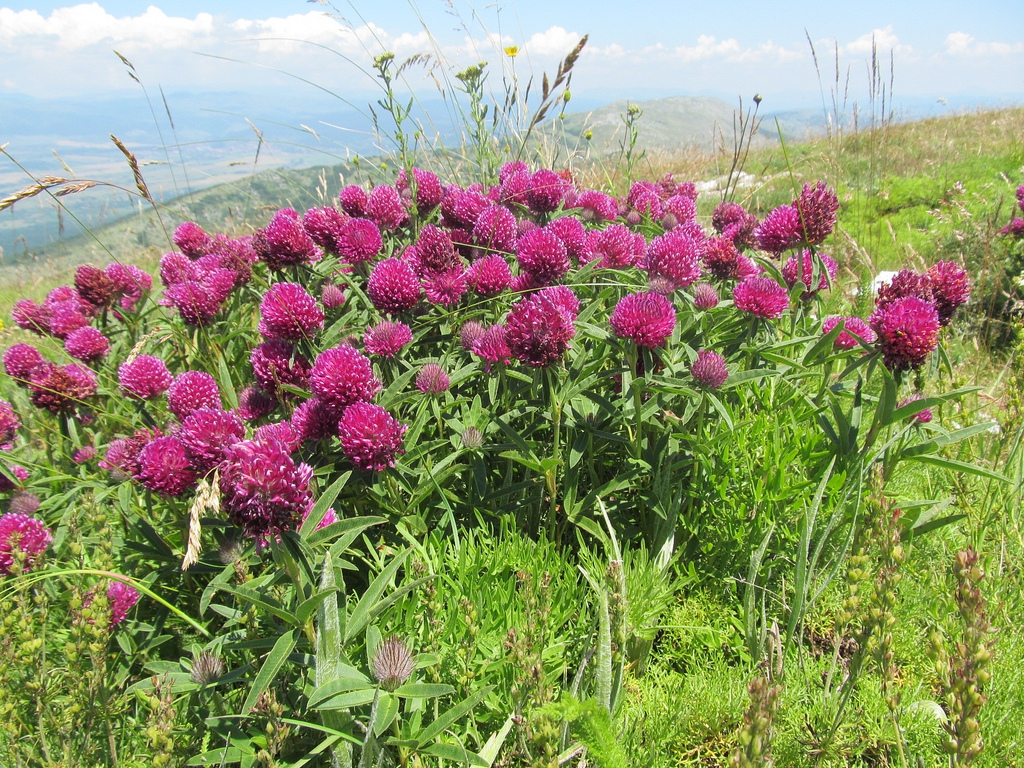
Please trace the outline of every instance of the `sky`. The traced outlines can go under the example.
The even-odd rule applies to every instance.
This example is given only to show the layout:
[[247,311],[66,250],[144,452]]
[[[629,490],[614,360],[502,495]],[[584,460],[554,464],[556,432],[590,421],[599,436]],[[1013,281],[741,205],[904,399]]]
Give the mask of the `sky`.
[[331,5],[297,0],[226,0],[214,4],[179,0],[155,0],[151,5],[113,0],[79,4],[0,1],[0,94],[23,94],[43,98],[86,98],[139,89],[114,51],[125,56],[144,85],[166,91],[241,91],[260,99],[312,98],[329,92],[359,100],[376,87],[367,70],[374,56],[388,49],[401,61],[418,53],[431,53],[430,62],[406,68],[402,87],[421,94],[451,87],[451,74],[477,61],[488,60],[489,86],[498,94],[515,78],[521,86],[544,71],[553,76],[558,63],[586,33],[590,38],[573,73],[572,91],[582,97],[645,98],[670,95],[763,96],[763,110],[819,106],[836,87],[838,59],[840,91],[861,102],[868,100],[872,44],[878,52],[887,91],[891,82],[895,101],[1024,104],[1024,18],[1020,0],[884,0],[862,0],[844,3],[761,0],[648,0],[642,4],[611,0],[520,0],[474,5],[458,0],[382,0]]

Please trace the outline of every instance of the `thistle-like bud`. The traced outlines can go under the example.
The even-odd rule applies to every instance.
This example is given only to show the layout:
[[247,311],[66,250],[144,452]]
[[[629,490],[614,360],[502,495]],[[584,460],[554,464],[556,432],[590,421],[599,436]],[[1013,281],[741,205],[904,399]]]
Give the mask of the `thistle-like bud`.
[[224,661],[217,655],[211,651],[204,650],[199,655],[194,658],[190,675],[192,680],[201,685],[208,685],[213,683],[225,673],[226,669]]
[[373,675],[382,688],[388,691],[393,691],[405,683],[411,678],[415,665],[410,651],[404,640],[396,636],[391,636],[380,643],[372,659],[372,665]]

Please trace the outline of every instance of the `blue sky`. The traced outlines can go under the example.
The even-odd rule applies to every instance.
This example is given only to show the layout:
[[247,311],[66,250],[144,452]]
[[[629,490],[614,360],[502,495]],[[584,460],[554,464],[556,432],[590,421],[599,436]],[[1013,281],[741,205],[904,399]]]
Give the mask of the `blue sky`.
[[[525,0],[474,5],[458,0],[386,0],[336,4],[339,19],[325,16],[330,6],[296,0],[256,0],[202,3],[185,0],[153,0],[152,4],[107,0],[90,3],[20,3],[0,0],[0,92],[50,97],[82,96],[136,88],[111,50],[127,55],[146,84],[175,90],[234,90],[277,99],[290,93],[313,97],[315,90],[274,72],[277,68],[355,97],[369,92],[373,84],[360,70],[380,51],[393,48],[400,58],[429,51],[451,71],[487,58],[496,90],[504,78],[550,72],[583,33],[591,37],[574,75],[574,93],[595,96],[710,94],[729,99],[761,93],[773,109],[821,104],[820,88],[807,37],[817,48],[826,93],[835,80],[836,48],[843,82],[849,77],[851,100],[867,99],[867,70],[873,38],[887,70],[892,53],[895,99],[1024,103],[1024,18],[1020,0],[985,2],[911,1],[809,2],[648,0],[643,5],[614,0]],[[410,69],[407,86],[415,90],[434,89],[439,70]],[[501,52],[508,45],[521,46],[514,62]],[[244,60],[243,64],[206,57],[199,53]]]

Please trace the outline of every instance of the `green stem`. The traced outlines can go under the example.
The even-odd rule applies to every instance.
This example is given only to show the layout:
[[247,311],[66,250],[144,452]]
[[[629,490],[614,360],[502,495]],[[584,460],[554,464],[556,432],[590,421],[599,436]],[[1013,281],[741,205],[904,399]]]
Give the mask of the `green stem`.
[[557,521],[558,481],[561,445],[561,427],[562,405],[556,394],[557,388],[557,373],[551,369],[547,369],[547,385],[549,402],[551,410],[553,440],[552,441],[552,455],[553,465],[547,472],[548,491],[550,497],[547,524],[549,535],[554,542],[557,538]]

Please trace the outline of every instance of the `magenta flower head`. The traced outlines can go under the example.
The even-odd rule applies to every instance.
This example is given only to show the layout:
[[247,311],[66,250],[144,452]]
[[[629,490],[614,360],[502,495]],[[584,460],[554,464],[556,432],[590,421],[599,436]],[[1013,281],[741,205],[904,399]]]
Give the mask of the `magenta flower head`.
[[463,263],[455,248],[449,231],[428,223],[421,231],[415,247],[416,259],[416,272],[421,276],[428,272],[442,272],[462,267]]
[[[196,483],[196,474],[189,461],[184,445],[177,437],[171,436],[158,437],[146,444],[138,454],[136,461],[137,469],[133,478],[146,488],[166,497],[180,497]],[[108,463],[110,459],[108,451]]]
[[[788,287],[793,288],[799,281],[810,288],[813,277],[815,263],[810,250],[804,250],[790,257],[782,267],[782,275]],[[820,273],[817,287],[804,292],[802,298],[809,299],[822,290],[828,290],[833,282],[838,271],[838,266],[833,258],[825,254],[818,254],[824,268]]]
[[538,214],[544,214],[553,212],[559,208],[568,193],[570,186],[558,173],[549,169],[540,169],[532,175],[526,190],[526,202],[531,211]]
[[1016,239],[1024,238],[1024,218],[1020,217],[1015,217],[1005,226],[999,230],[999,234]]
[[0,400],[0,450],[8,450],[16,437],[17,431],[21,425],[19,420],[11,404],[3,400]]
[[813,186],[805,184],[800,194],[794,202],[792,207],[797,210],[801,226],[801,238],[804,243],[814,245],[822,243],[831,233],[836,223],[839,203],[836,193],[822,181],[817,181]]
[[41,366],[34,371],[29,383],[31,403],[40,408],[49,410],[54,413],[72,411],[87,398],[95,394],[97,390],[97,380],[90,370],[74,363],[61,366],[48,364]]
[[379,226],[373,221],[363,218],[351,218],[342,228],[336,243],[337,253],[341,260],[350,264],[358,264],[373,260],[380,252],[383,247],[383,241]]
[[21,386],[26,386],[34,371],[44,365],[45,361],[40,352],[30,344],[20,343],[12,346],[3,353],[3,364],[6,373],[14,379]]
[[198,277],[198,273],[194,263],[186,256],[179,252],[168,252],[162,256],[160,262],[159,273],[162,284],[166,287],[188,281],[195,281]]
[[290,209],[282,209],[277,212],[254,244],[257,253],[272,270],[280,270],[290,266],[308,264],[318,261],[322,258],[322,252],[304,228],[296,213]]
[[733,291],[733,300],[736,308],[759,318],[776,319],[780,317],[789,306],[789,296],[787,290],[773,279],[765,277],[746,279],[737,284]]
[[694,306],[698,309],[706,311],[715,308],[719,302],[719,296],[713,286],[705,282],[697,283],[693,288],[693,294]]
[[830,333],[841,321],[844,325],[844,330],[839,333],[834,342],[834,348],[846,350],[856,348],[860,346],[859,338],[867,344],[873,344],[877,337],[875,333],[863,319],[857,317],[829,316],[824,322],[822,328],[824,336]]
[[295,529],[301,521],[302,515],[313,504],[309,486],[313,468],[303,463],[296,465],[284,444],[274,439],[240,441],[226,449],[226,459],[221,466],[219,483],[222,505],[232,523],[244,530],[246,534],[259,540]]
[[390,358],[399,352],[403,347],[411,342],[413,337],[411,329],[406,325],[400,322],[382,321],[376,325],[369,327],[364,334],[363,339],[366,350],[371,355]]
[[504,257],[498,254],[490,254],[479,259],[469,266],[465,274],[467,285],[478,295],[484,297],[490,297],[498,295],[508,288],[512,280],[512,275],[510,267]]
[[294,454],[301,446],[303,439],[290,421],[280,421],[258,427],[253,434],[253,440],[260,441],[271,439],[278,440],[290,454]]
[[360,186],[350,185],[343,188],[339,194],[339,203],[343,211],[350,216],[355,217],[365,217],[367,213],[368,195]]
[[194,222],[187,221],[178,225],[172,236],[173,241],[183,254],[194,260],[199,258],[206,254],[214,240],[204,231],[200,225]]
[[484,335],[486,328],[482,323],[472,320],[468,320],[461,325],[460,330],[460,343],[463,349],[472,353],[474,344]]
[[21,328],[40,335],[49,335],[50,319],[50,310],[44,305],[37,305],[32,299],[22,299],[15,302],[12,309],[11,316],[15,323]]
[[174,378],[167,392],[168,409],[179,419],[183,420],[193,411],[200,408],[221,408],[221,400],[219,388],[213,376],[203,371],[185,371]]
[[715,231],[732,241],[736,247],[741,249],[753,247],[754,243],[754,234],[757,224],[756,217],[746,212],[742,206],[736,203],[728,202],[722,202],[715,209],[712,215],[712,225]]
[[929,277],[908,269],[903,269],[896,273],[889,283],[884,283],[878,287],[876,299],[876,312],[883,310],[890,304],[901,298],[912,296],[934,303],[934,296]]
[[72,460],[77,464],[83,464],[88,462],[95,458],[97,454],[95,447],[88,445],[75,450],[72,455]]
[[136,431],[131,437],[114,439],[108,446],[105,458],[98,463],[100,467],[111,472],[115,479],[119,481],[133,477],[139,472],[138,456],[143,449],[150,442],[163,434],[158,430],[145,429]]
[[450,386],[450,378],[441,366],[435,363],[426,363],[416,377],[416,386],[423,394],[439,394],[448,390]]
[[233,411],[224,411],[217,408],[201,408],[194,411],[185,419],[177,436],[184,448],[190,464],[198,473],[205,473],[217,466],[225,458],[225,448],[244,439],[245,429],[242,421]]
[[584,222],[593,223],[600,223],[613,220],[617,215],[617,204],[611,196],[596,190],[585,190],[578,195],[574,204],[574,208],[580,209],[580,217]]
[[114,282],[105,271],[91,265],[87,264],[77,268],[74,277],[74,284],[79,296],[90,304],[98,308],[109,307],[114,301],[117,296],[117,290]]
[[143,400],[153,399],[167,391],[173,380],[163,360],[149,355],[139,355],[134,361],[123,363],[118,370],[119,387],[132,398]]
[[50,322],[49,329],[51,334],[60,339],[64,339],[74,331],[89,325],[89,317],[83,312],[81,303],[77,300],[58,301],[49,305],[50,315]]
[[505,325],[505,337],[509,350],[514,357],[533,367],[546,367],[561,360],[575,335],[574,316],[557,296],[541,292],[521,298],[510,310]]
[[134,311],[138,302],[149,292],[152,286],[152,277],[147,273],[135,265],[114,262],[108,265],[105,271],[115,284],[115,289],[120,298],[121,309],[128,311]]
[[374,374],[370,360],[351,347],[339,346],[322,351],[314,362],[310,378],[310,383],[312,391],[326,402],[340,410],[355,402],[371,400],[381,389],[381,384]]
[[421,293],[419,281],[413,268],[406,262],[397,258],[388,258],[376,264],[367,282],[367,294],[372,304],[377,310],[386,314],[395,314],[413,308],[419,302]]
[[473,243],[476,247],[489,251],[508,253],[514,249],[518,234],[515,216],[508,209],[501,206],[491,205],[480,212],[473,227],[472,234]]
[[428,301],[433,305],[448,307],[457,305],[468,289],[466,270],[459,266],[440,272],[426,272],[421,282]]
[[254,421],[272,413],[277,405],[277,400],[273,395],[255,386],[249,386],[242,389],[238,394],[239,405],[237,411],[238,415],[245,421]]
[[306,211],[302,218],[303,227],[312,240],[325,251],[334,254],[339,254],[338,243],[345,225],[350,217],[333,207],[315,207]]
[[638,181],[632,185],[627,195],[626,203],[630,210],[644,217],[648,217],[654,221],[660,220],[663,215],[662,201],[657,187],[650,182]]
[[271,394],[276,394],[281,383],[305,390],[308,386],[311,367],[307,359],[296,353],[293,344],[280,340],[271,340],[257,345],[250,354],[250,360],[257,383],[261,389]]
[[321,296],[321,302],[325,309],[332,310],[342,306],[346,300],[343,288],[335,283],[327,283],[322,287]]
[[487,328],[477,340],[473,343],[472,352],[486,361],[485,369],[488,373],[494,363],[508,364],[511,360],[512,354],[506,339],[506,329],[504,325],[496,324]]
[[532,282],[537,286],[553,284],[563,277],[568,271],[570,267],[566,246],[558,236],[546,229],[537,228],[529,231],[518,240],[516,246],[516,254],[521,272],[529,276]]
[[293,283],[277,283],[270,286],[261,303],[260,308],[261,317],[258,330],[265,338],[293,341],[311,338],[323,327],[325,316],[313,297],[300,285]]
[[453,188],[441,202],[442,224],[450,228],[473,229],[478,218],[486,208],[492,205],[492,201],[478,192]]
[[883,353],[883,362],[891,371],[901,371],[920,368],[938,344],[939,320],[938,312],[933,304],[915,296],[908,296],[893,301],[883,309],[877,310],[869,320],[878,337],[878,343]]
[[670,293],[676,289],[688,286],[700,278],[702,273],[700,263],[703,247],[702,243],[682,228],[676,228],[661,236],[654,238],[649,244],[646,256],[639,266],[648,273],[648,280],[654,285],[662,285],[667,289],[658,292]]
[[585,257],[585,261],[598,261],[597,266],[602,268],[621,269],[637,265],[643,257],[646,251],[647,243],[642,234],[632,232],[622,224],[614,224],[603,230],[593,230],[588,233]]
[[613,332],[618,337],[632,340],[638,346],[652,348],[663,347],[675,328],[676,316],[672,303],[663,295],[651,291],[627,295],[619,301],[609,318],[609,322]]
[[[931,422],[935,416],[930,408],[926,408],[919,411],[911,417],[915,423],[923,424]],[[914,394],[898,403],[896,407],[901,408],[924,398],[921,394]]]
[[672,195],[663,202],[663,213],[660,223],[666,229],[671,229],[684,223],[695,222],[697,213],[696,204],[691,198],[683,195]]
[[190,280],[170,285],[164,293],[160,303],[175,307],[187,325],[199,327],[210,324],[221,309],[223,297],[218,297],[219,291],[208,283]]
[[408,215],[402,203],[399,192],[393,186],[381,185],[372,189],[369,195],[366,207],[366,215],[384,229],[395,230],[408,220]]
[[306,441],[317,441],[337,435],[338,423],[342,409],[335,407],[318,397],[314,397],[302,402],[295,410],[291,419],[291,425],[300,443]]
[[123,621],[127,616],[128,612],[136,605],[140,596],[138,591],[133,587],[121,581],[113,580],[107,590],[107,595],[110,612],[109,626],[112,628]]
[[356,468],[365,471],[381,471],[394,465],[396,457],[405,452],[402,447],[404,434],[408,427],[397,420],[381,407],[375,404],[364,402],[357,402],[347,407],[342,415],[338,428],[343,452]]
[[16,552],[24,555],[24,564],[23,569],[27,571],[39,564],[46,549],[52,541],[52,534],[42,521],[28,515],[10,512],[0,517],[0,574],[11,575]]
[[[439,205],[444,197],[444,189],[437,175],[430,171],[414,167],[412,170],[415,183],[415,198],[418,211],[421,215],[428,213]],[[405,169],[401,169],[395,185],[403,198],[411,199],[412,192]]]
[[696,359],[691,366],[691,375],[698,384],[709,389],[717,389],[729,378],[724,358],[716,352],[709,350],[699,350]]
[[803,240],[803,235],[800,214],[794,206],[783,205],[772,210],[756,228],[754,234],[755,241],[759,249],[777,256],[783,252],[800,244]]
[[938,312],[940,325],[947,326],[951,320],[957,308],[967,302],[971,293],[971,282],[965,270],[954,262],[948,261],[940,261],[931,267],[926,275],[932,291],[934,303]]
[[64,342],[65,349],[71,357],[90,363],[95,363],[101,360],[108,354],[110,346],[109,340],[97,329],[91,326],[85,326],[74,331],[67,336]]
[[571,216],[564,216],[548,223],[545,228],[556,235],[565,245],[569,258],[578,262],[584,261],[588,251],[587,238],[587,233],[581,220]]

